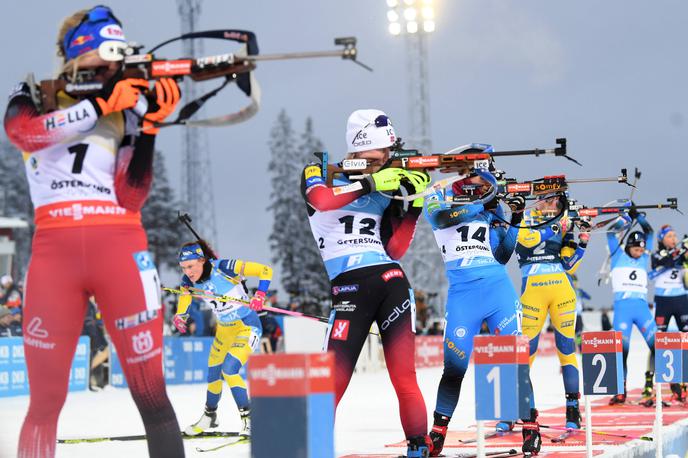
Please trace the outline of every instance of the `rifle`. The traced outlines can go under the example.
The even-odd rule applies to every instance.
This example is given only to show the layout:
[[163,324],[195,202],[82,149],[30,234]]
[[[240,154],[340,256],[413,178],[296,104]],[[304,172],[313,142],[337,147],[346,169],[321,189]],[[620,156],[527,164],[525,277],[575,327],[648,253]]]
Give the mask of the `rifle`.
[[[165,41],[144,54],[139,53],[143,46],[131,42],[123,55],[121,70],[121,78],[140,78],[148,80],[166,77],[171,77],[177,80],[188,77],[195,81],[204,81],[217,78],[224,78],[222,84],[217,88],[183,106],[179,111],[176,121],[156,124],[158,128],[173,125],[183,125],[191,127],[228,125],[245,120],[257,112],[260,102],[260,90],[252,74],[258,61],[264,61],[327,57],[340,57],[354,62],[372,72],[371,68],[357,61],[356,37],[335,37],[334,44],[343,48],[330,51],[300,52],[258,55],[258,46],[255,33],[244,30],[223,29],[188,33]],[[57,110],[57,93],[61,90],[74,97],[81,97],[94,94],[102,89],[103,84],[94,80],[94,72],[86,70],[77,73],[76,80],[70,82],[64,78],[41,81],[37,93],[33,75],[29,74],[27,81],[32,90],[32,95],[41,114]],[[244,45],[239,52],[198,57],[189,57],[174,59],[159,59],[153,54],[157,49],[178,40],[208,38],[236,41]],[[189,120],[203,105],[206,101],[232,82],[236,82],[240,90],[252,100],[251,104],[235,113],[202,120]]]
[[644,205],[620,206],[598,207],[587,207],[582,205],[578,205],[576,201],[570,200],[568,209],[569,213],[569,217],[573,222],[584,221],[590,223],[594,217],[608,215],[614,215],[613,217],[597,223],[593,227],[594,230],[602,227],[615,220],[620,215],[628,214],[633,207],[637,210],[658,209],[671,209],[679,211],[676,197],[666,198],[667,203],[650,204]]
[[196,231],[191,224],[192,220],[189,214],[187,213],[182,213],[180,210],[178,213],[178,220],[184,224],[198,241],[203,240],[202,238]]
[[[603,280],[607,285],[611,278],[611,253],[609,253],[609,248],[606,246],[608,256],[605,259],[598,272],[598,287]],[[642,175],[641,171],[636,166],[635,170],[633,184],[628,201],[632,201],[634,193],[637,188],[636,187]],[[631,224],[626,231],[626,233],[621,236],[620,241],[629,233],[633,226],[633,224]],[[596,224],[596,227],[603,227],[607,222],[601,222]],[[611,218],[609,222],[614,221]]]
[[663,203],[643,205],[621,206],[599,207],[589,207],[578,205],[572,200],[569,209],[570,214],[578,218],[589,217],[591,218],[603,215],[613,214],[615,215],[626,214],[630,212],[631,208],[635,208],[636,210],[657,209],[671,209],[679,211],[676,197],[671,197],[666,199],[668,203]]
[[683,240],[677,244],[675,248],[671,250],[665,249],[659,250],[658,255],[662,258],[670,256],[674,262],[675,262],[682,258],[685,260],[688,259],[688,236],[684,236]]
[[[626,169],[621,169],[620,175],[613,177],[572,179],[567,179],[565,175],[547,176],[532,180],[520,182],[513,178],[505,178],[503,171],[498,170],[491,172],[496,178],[496,184],[490,192],[482,196],[480,201],[485,201],[494,198],[505,200],[514,196],[520,196],[528,200],[533,200],[545,195],[553,193],[557,193],[561,194],[568,190],[569,184],[601,182],[614,182],[623,183],[633,186],[627,182],[627,173]],[[450,201],[439,201],[444,203],[457,204],[475,203],[476,199],[471,193],[469,188],[467,194],[453,196]],[[394,196],[395,199],[409,200],[418,196]],[[476,188],[482,185],[475,185]]]
[[567,179],[565,175],[559,175],[547,176],[537,179],[528,181],[520,182],[512,178],[505,178],[499,181],[500,189],[497,195],[519,195],[529,199],[533,199],[547,194],[567,191],[570,184],[604,182],[614,182],[623,183],[632,186],[627,180],[627,170],[623,168],[619,176],[613,177],[591,178]]
[[[520,156],[526,155],[537,156],[549,154],[563,157],[580,165],[576,160],[567,155],[567,147],[566,138],[556,138],[556,148],[505,151],[485,153],[481,152],[459,153],[453,154],[458,148],[443,154],[434,154],[426,155],[415,149],[404,149],[402,139],[398,138],[392,147],[389,159],[381,168],[395,167],[404,169],[428,171],[438,170],[442,172],[457,172],[461,174],[465,174],[477,169],[488,170],[493,158],[497,157]],[[327,152],[315,152],[315,156],[321,161],[325,180],[330,188],[336,175],[345,173],[349,174],[349,178],[358,179],[375,172],[379,169],[372,166],[367,159],[346,159],[337,164],[328,163],[329,156]],[[436,188],[440,183],[444,187],[461,178],[452,177],[441,181],[432,186]],[[480,144],[471,144],[460,148],[465,149],[475,149],[486,145]]]

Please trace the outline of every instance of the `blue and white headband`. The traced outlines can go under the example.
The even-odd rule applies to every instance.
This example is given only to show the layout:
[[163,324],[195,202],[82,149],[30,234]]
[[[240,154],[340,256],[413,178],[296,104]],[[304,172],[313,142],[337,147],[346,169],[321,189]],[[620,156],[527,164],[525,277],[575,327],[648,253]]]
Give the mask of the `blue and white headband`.
[[196,243],[182,248],[179,254],[178,260],[181,262],[191,260],[204,258],[206,257],[200,245]]

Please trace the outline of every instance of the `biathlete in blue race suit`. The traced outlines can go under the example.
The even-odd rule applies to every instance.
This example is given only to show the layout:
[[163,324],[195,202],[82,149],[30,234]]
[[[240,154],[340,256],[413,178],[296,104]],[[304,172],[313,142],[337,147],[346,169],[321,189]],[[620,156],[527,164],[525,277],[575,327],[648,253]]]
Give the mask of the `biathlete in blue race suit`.
[[[625,245],[621,245],[615,233],[624,229],[624,219],[620,217],[607,234],[608,245],[611,258],[611,270],[612,286],[614,294],[614,311],[613,326],[614,330],[622,332],[623,342],[624,392],[613,396],[610,400],[610,405],[626,403],[627,361],[632,330],[634,324],[643,336],[651,352],[651,361],[654,361],[654,341],[656,326],[647,301],[647,294],[648,272],[650,257],[648,253],[652,249],[653,241],[653,229],[642,214],[638,214],[633,206],[628,214],[640,224],[642,232],[636,231],[629,234],[625,241]],[[649,396],[652,396],[652,384],[649,388]]]
[[[508,276],[505,265],[514,251],[518,232],[518,227],[505,228],[495,216],[504,217],[494,198],[491,202],[469,204],[458,207],[449,203],[455,195],[465,194],[473,188],[476,196],[496,185],[496,178],[487,170],[481,170],[473,175],[457,182],[448,190],[439,190],[425,199],[425,214],[432,227],[436,241],[442,253],[449,285],[445,316],[444,353],[444,371],[439,384],[433,426],[430,435],[433,441],[433,450],[431,456],[438,456],[443,448],[449,422],[458,403],[462,383],[473,347],[473,337],[478,334],[484,319],[493,334],[517,335],[521,333],[521,311],[519,298]],[[522,197],[511,202],[515,210],[512,214],[511,222],[515,227],[520,223],[525,202]],[[477,151],[491,151],[490,145],[480,145]]]

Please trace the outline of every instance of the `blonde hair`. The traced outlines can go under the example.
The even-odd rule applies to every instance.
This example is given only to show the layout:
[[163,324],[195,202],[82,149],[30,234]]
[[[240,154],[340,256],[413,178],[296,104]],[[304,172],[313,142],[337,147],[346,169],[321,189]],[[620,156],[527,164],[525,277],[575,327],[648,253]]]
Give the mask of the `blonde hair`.
[[82,9],[65,18],[62,22],[59,28],[56,42],[57,48],[56,53],[60,60],[60,64],[61,68],[58,73],[71,73],[76,74],[78,67],[78,62],[79,58],[73,59],[72,61],[66,62],[66,57],[64,47],[64,39],[69,31],[80,24],[84,17],[90,10],[88,9]]

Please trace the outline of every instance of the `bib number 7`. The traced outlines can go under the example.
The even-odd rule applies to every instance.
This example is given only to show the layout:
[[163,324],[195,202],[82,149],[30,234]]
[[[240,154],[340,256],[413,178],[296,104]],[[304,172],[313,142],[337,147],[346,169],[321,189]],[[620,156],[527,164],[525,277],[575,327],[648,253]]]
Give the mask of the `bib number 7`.
[[72,168],[72,174],[79,174],[82,172],[85,156],[89,145],[84,143],[80,143],[68,147],[69,154],[75,154],[74,162]]

